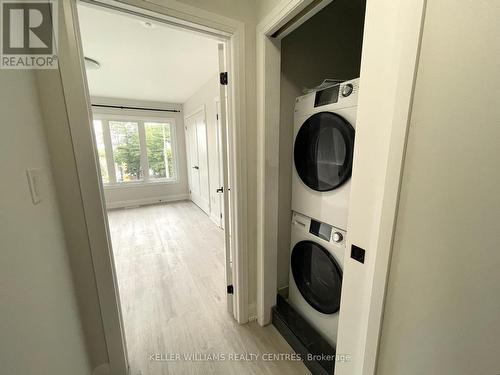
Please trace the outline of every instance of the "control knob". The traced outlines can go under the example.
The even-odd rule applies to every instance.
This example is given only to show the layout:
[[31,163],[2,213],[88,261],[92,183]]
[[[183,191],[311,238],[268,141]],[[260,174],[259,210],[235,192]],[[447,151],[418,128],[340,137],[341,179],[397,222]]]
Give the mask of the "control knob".
[[353,85],[349,83],[343,86],[342,91],[341,93],[343,97],[346,97],[350,95],[353,91]]
[[334,232],[332,236],[332,240],[337,243],[338,243],[342,242],[343,238],[343,237],[342,233],[338,232]]

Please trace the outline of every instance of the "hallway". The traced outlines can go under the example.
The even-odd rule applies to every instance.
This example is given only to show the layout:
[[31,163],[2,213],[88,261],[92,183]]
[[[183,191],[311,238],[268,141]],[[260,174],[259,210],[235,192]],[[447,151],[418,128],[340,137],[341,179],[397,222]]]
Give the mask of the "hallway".
[[224,265],[224,234],[197,206],[190,202],[180,202],[109,211],[108,214],[122,307],[125,332],[132,375],[189,374],[309,374],[302,362],[286,361],[183,361],[154,361],[150,359],[151,355],[167,356],[176,354],[201,356],[205,355],[259,353],[294,353],[273,326],[262,328],[255,322],[240,326],[227,315],[225,298]]

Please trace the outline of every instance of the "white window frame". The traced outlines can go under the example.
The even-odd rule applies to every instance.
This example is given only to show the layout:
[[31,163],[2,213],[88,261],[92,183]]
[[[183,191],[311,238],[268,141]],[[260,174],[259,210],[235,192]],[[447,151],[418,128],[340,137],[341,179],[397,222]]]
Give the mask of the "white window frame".
[[[167,117],[135,114],[117,114],[95,111],[93,111],[93,121],[101,121],[108,173],[108,183],[102,182],[105,189],[115,189],[163,184],[171,184],[178,183],[179,177],[177,144],[178,144],[175,118],[171,117]],[[114,158],[109,123],[110,121],[133,122],[138,124],[138,129],[141,154],[141,167],[143,171],[143,176],[142,180],[121,182],[116,180],[116,175]],[[170,124],[171,135],[171,143],[173,159],[173,164],[174,177],[168,178],[150,179],[149,172],[149,163],[147,155],[145,124],[149,122],[162,123],[166,123]]]

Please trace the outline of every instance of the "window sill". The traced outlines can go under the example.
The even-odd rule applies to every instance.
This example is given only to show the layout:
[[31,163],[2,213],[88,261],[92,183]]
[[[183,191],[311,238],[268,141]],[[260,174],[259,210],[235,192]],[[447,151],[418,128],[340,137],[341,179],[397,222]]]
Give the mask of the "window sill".
[[150,186],[166,185],[177,184],[180,182],[176,179],[174,180],[166,180],[152,181],[144,182],[146,181],[133,182],[129,182],[107,183],[103,184],[105,190],[126,189],[131,188],[152,187]]

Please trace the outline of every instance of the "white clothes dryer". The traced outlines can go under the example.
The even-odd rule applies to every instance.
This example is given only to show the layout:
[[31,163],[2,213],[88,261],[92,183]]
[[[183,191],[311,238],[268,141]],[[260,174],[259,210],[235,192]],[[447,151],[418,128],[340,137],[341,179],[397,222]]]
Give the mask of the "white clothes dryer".
[[352,170],[358,93],[359,89],[359,79],[354,79],[298,97],[295,104],[294,123],[294,166],[292,174],[292,210],[346,231],[350,188],[350,179]]

